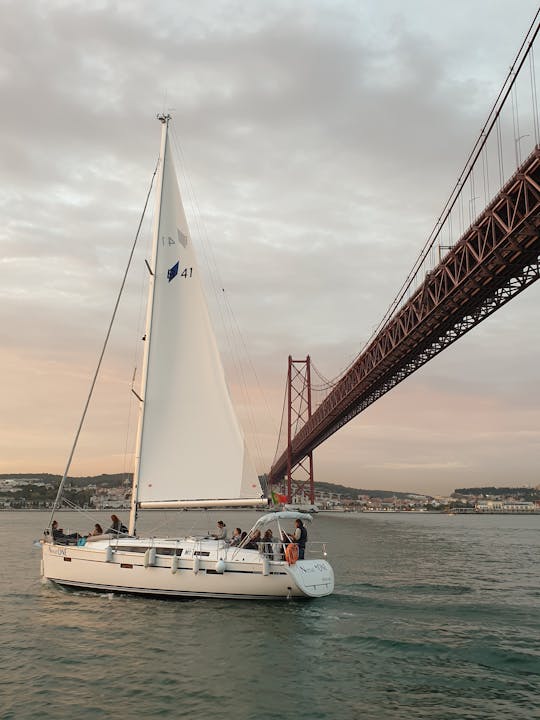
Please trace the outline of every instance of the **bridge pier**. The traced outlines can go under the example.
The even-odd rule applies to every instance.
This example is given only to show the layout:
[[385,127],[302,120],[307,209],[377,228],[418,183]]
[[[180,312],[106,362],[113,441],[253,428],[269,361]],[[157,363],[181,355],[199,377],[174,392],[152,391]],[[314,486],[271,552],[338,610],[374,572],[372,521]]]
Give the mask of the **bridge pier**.
[[303,425],[308,421],[312,413],[311,380],[311,366],[310,355],[304,360],[295,360],[289,355],[288,362],[287,389],[287,403],[288,407],[287,420],[287,462],[285,478],[271,475],[270,480],[271,484],[284,483],[288,502],[307,503],[314,504],[315,499],[313,467],[313,455],[311,451],[297,461],[293,463],[292,446],[292,439]]

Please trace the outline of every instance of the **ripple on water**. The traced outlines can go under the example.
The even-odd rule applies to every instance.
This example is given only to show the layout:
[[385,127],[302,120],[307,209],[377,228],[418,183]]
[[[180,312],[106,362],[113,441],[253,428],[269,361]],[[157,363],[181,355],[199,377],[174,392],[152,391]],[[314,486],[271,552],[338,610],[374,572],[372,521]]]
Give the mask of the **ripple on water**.
[[[120,714],[124,718],[185,718],[203,720],[216,716],[241,720],[317,720],[415,720],[422,717],[431,720],[530,720],[540,714],[539,670],[540,602],[537,559],[540,549],[539,518],[504,518],[504,528],[480,518],[395,517],[319,519],[325,538],[331,538],[337,582],[335,595],[313,602],[244,602],[196,600],[173,603],[146,599],[62,591],[39,582],[39,553],[16,544],[2,570],[0,600],[2,720],[108,719]],[[16,535],[35,538],[44,522],[39,513],[0,514],[0,543]]]

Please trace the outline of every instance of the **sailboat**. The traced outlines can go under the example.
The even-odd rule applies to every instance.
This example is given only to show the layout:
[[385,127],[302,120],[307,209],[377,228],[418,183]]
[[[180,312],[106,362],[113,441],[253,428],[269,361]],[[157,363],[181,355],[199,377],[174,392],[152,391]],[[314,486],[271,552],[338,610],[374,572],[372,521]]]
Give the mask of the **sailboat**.
[[[162,129],[153,240],[143,364],[140,395],[140,414],[137,436],[129,529],[81,539],[76,545],[51,532],[52,521],[42,540],[42,577],[60,586],[90,590],[172,598],[196,597],[262,599],[328,596],[334,589],[334,575],[323,544],[307,543],[303,560],[298,558],[298,545],[283,536],[294,521],[310,522],[311,515],[294,511],[268,512],[260,516],[245,539],[236,546],[215,536],[143,537],[137,534],[137,521],[140,510],[162,509],[257,508],[268,506],[253,466],[229,394],[198,271],[196,259],[180,195],[169,139],[170,115],[160,115]],[[273,526],[275,542],[256,542],[262,531]]]

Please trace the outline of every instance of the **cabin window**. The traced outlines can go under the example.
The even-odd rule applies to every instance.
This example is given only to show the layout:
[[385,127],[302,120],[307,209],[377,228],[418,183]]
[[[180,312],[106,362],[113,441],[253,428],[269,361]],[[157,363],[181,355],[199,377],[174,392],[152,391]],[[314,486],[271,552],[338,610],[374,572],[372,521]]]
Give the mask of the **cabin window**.
[[156,548],[156,552],[158,555],[171,556],[180,556],[182,553],[182,548]]
[[120,567],[122,568],[131,569],[133,568],[133,565],[129,563],[121,563]]
[[149,547],[139,546],[114,546],[116,547],[114,549],[118,552],[128,552],[145,553],[148,548]]
[[206,551],[194,551],[193,555],[196,556],[206,556],[206,557],[210,556],[210,552]]

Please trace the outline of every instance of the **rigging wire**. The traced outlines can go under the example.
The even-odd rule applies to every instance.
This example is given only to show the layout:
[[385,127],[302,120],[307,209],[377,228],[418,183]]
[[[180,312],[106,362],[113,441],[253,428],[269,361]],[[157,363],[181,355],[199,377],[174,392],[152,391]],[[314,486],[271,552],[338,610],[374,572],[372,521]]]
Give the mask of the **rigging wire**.
[[[248,412],[248,419],[256,447],[255,451],[259,456],[259,449],[257,445],[258,435],[251,411],[251,405],[248,400],[247,384],[239,351],[235,342],[234,324],[235,316],[225,294],[224,284],[220,275],[213,247],[208,234],[193,185],[185,169],[187,164],[183,150],[174,127],[173,130],[173,140],[180,162],[184,183],[188,190],[189,196],[193,209],[193,214],[204,262],[208,272],[220,319],[220,323],[224,330],[225,338],[234,370],[234,374],[239,380],[239,385],[242,401]],[[238,336],[243,339],[240,329],[238,327]],[[262,457],[258,458],[262,468]]]
[[62,501],[66,506],[87,518],[91,523],[92,525],[95,524],[95,516],[86,511],[76,504],[63,496]]
[[[143,337],[145,326],[145,311],[147,294],[146,290],[147,286],[148,271],[143,271],[141,266],[141,271],[139,277],[139,286],[138,290],[139,304],[137,317],[135,339],[133,345],[132,361],[133,369],[131,380],[129,397],[130,397],[128,408],[124,449],[123,475],[128,475],[128,459],[129,457],[132,470],[133,463],[134,447],[129,448],[130,438],[134,446],[135,440],[131,432],[133,409],[135,406],[140,413],[140,402],[137,397],[134,390],[137,377],[137,371],[142,359],[143,349],[144,345],[141,343],[141,339],[145,342],[146,336]],[[145,258],[145,269],[148,264]],[[146,251],[148,251],[148,240]]]
[[144,205],[130,253],[125,271],[121,282],[112,314],[98,361],[91,383],[89,391],[75,436],[62,479],[60,483],[50,516],[48,528],[50,528],[57,508],[59,503],[79,438],[87,413],[108,344],[109,340],[126,282],[128,273],[130,268],[150,197],[155,177],[157,173],[159,165],[159,158],[151,178],[150,184]]
[[[267,402],[266,396],[264,395],[260,381],[239,325],[230,303],[228,295],[223,288],[223,298],[230,315],[231,323],[236,330],[240,342],[242,346],[244,356],[247,360],[248,365],[254,377],[259,391],[265,404],[267,413],[271,416],[270,409]],[[248,395],[246,393],[246,404],[254,431],[254,440],[257,450],[259,462],[263,467],[263,455],[262,450],[256,430],[257,429],[255,417],[253,411],[253,405],[249,401]],[[242,365],[240,367],[241,377],[247,393],[247,382]]]

